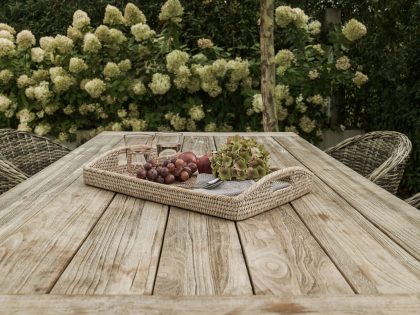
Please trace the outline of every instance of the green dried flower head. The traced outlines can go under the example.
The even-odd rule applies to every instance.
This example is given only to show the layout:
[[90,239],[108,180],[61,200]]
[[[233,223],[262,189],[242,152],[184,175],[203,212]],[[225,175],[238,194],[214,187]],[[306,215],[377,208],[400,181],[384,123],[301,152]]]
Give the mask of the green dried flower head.
[[252,139],[246,139],[239,136],[229,137],[226,144],[221,147],[219,151],[214,154],[211,162],[212,164],[213,174],[223,180],[238,180],[255,179],[257,180],[269,173],[269,168],[268,164],[269,154],[263,145],[258,143]]

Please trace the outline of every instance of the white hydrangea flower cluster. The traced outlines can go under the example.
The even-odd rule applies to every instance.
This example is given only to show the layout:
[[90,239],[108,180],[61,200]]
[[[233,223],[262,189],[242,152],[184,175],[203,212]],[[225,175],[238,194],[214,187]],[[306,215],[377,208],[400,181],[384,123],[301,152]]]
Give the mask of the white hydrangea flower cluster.
[[359,87],[364,84],[368,81],[368,76],[357,70],[352,80],[355,84]]
[[200,49],[210,49],[214,47],[214,44],[211,39],[203,38],[197,40],[197,44]]
[[325,51],[323,50],[321,45],[319,44],[314,44],[316,45],[311,45],[311,46],[319,55],[323,56],[325,53]]
[[94,113],[96,110],[97,109],[96,104],[92,103],[90,104],[83,104],[79,106],[79,111],[82,116],[85,116],[89,114],[90,113]]
[[16,52],[15,48],[15,44],[10,40],[5,38],[0,38],[0,58],[3,57],[12,57]]
[[25,109],[20,110],[16,115],[16,116],[19,120],[21,124],[27,124],[35,120],[36,116],[35,113],[32,112],[25,108]]
[[103,21],[104,24],[111,25],[111,26],[116,25],[122,25],[126,24],[126,21],[121,11],[116,7],[111,5],[107,5],[105,11],[105,15]]
[[136,81],[135,79],[131,87],[131,88],[134,93],[135,94],[140,96],[146,94],[147,90],[144,84],[141,80],[137,79]]
[[149,25],[143,23],[139,23],[132,26],[131,27],[131,32],[134,36],[136,41],[140,42],[146,40],[147,40],[155,36],[155,31],[151,30],[151,29],[149,26]]
[[57,49],[59,53],[64,54],[66,54],[72,51],[74,45],[73,40],[66,36],[61,35],[57,35],[54,39],[55,44],[55,48]]
[[188,53],[178,50],[173,50],[173,51],[166,55],[166,67],[170,72],[175,73],[179,68],[179,67],[183,66],[188,62],[189,58],[190,57]]
[[276,8],[275,13],[275,18],[277,25],[283,28],[287,27],[289,24],[293,23],[296,27],[301,28],[303,28],[307,26],[307,21],[308,23],[309,18],[304,12],[304,11],[299,8],[292,8],[289,6],[280,6]]
[[8,39],[9,40],[13,42],[15,40],[14,35],[9,32],[5,30],[0,30],[0,38]]
[[217,130],[217,126],[216,123],[212,122],[209,123],[204,127],[204,131],[207,132],[213,132]]
[[9,25],[4,23],[0,23],[0,31],[6,31],[13,35],[17,34],[16,33],[15,29]]
[[28,30],[24,30],[20,32],[19,32],[16,37],[16,42],[19,48],[26,49],[30,48],[35,45],[36,41],[36,39],[32,32]]
[[26,75],[22,75],[16,80],[18,87],[22,89],[27,87],[28,86],[35,84],[35,81],[31,78]]
[[46,123],[41,123],[36,126],[34,130],[34,133],[40,136],[42,136],[46,135],[50,132],[52,128],[50,124]]
[[299,127],[306,133],[310,133],[315,129],[316,125],[314,120],[312,120],[307,116],[305,115],[301,117],[299,121]]
[[308,73],[308,77],[312,80],[316,80],[315,79],[319,78],[319,75],[320,77],[318,70],[316,69],[312,69],[314,70],[310,70]]
[[31,60],[34,62],[39,63],[43,61],[44,60],[45,52],[42,48],[38,47],[31,49]]
[[81,10],[77,10],[73,15],[73,21],[72,26],[76,29],[80,30],[87,26],[89,26],[91,21],[87,13]]
[[121,72],[127,72],[132,69],[132,63],[130,59],[126,59],[124,60],[123,60],[118,63],[118,67]]
[[39,85],[33,88],[33,95],[36,100],[44,104],[48,102],[52,94],[49,88],[49,83],[46,81],[42,81]]
[[253,97],[252,104],[252,108],[255,113],[259,113],[263,111],[264,108],[263,103],[262,95],[260,94],[255,94]]
[[84,35],[83,46],[83,50],[84,52],[93,53],[97,53],[102,47],[102,45],[98,38],[97,38],[95,34],[91,33],[87,33]]
[[9,82],[14,76],[13,74],[10,70],[6,69],[5,69],[0,71],[0,83],[5,84],[9,83]]
[[104,68],[103,73],[105,77],[105,78],[110,79],[119,76],[121,73],[120,69],[116,63],[112,62],[108,62]]
[[[236,91],[240,83],[241,82],[245,84],[249,82],[248,77],[250,75],[249,64],[248,60],[243,60],[238,57],[233,60],[229,60],[226,65],[226,70],[229,70],[230,75],[229,82],[226,83],[226,87],[228,91],[232,92]],[[221,68],[220,67],[219,60],[214,61],[217,66],[215,66],[215,72],[217,68],[218,69],[223,69],[224,65],[224,62],[222,62]]]
[[69,90],[69,88],[75,84],[75,80],[72,76],[68,75],[61,75],[57,76],[52,80],[54,84],[54,91],[59,94]]
[[45,69],[41,69],[33,71],[32,75],[32,79],[37,82],[45,81],[48,80],[49,76],[49,71]]
[[323,106],[325,102],[324,98],[319,94],[317,94],[312,96],[307,99],[309,103],[310,102],[313,103],[313,104]]
[[124,18],[126,22],[127,25],[134,25],[140,23],[145,24],[147,21],[145,16],[143,12],[135,5],[131,3],[128,3],[125,8],[124,13]]
[[44,51],[48,52],[52,52],[55,50],[56,46],[56,42],[54,38],[50,36],[48,36],[40,38],[40,46]]
[[292,66],[296,61],[296,58],[292,51],[291,51],[287,49],[282,49],[276,54],[275,59],[276,64],[277,64],[281,67],[288,68]]
[[148,85],[154,95],[163,95],[167,93],[171,87],[170,77],[167,75],[160,73],[154,73],[152,77],[152,82]]
[[74,57],[72,57],[69,62],[69,72],[74,73],[79,73],[88,69],[88,66],[82,58]]
[[336,60],[336,62],[335,66],[337,70],[344,70],[342,71],[348,70],[351,66],[350,59],[346,56],[342,56]]
[[83,33],[78,29],[72,26],[69,26],[67,30],[67,36],[75,42],[83,38]]
[[317,20],[313,21],[308,24],[308,32],[312,35],[316,36],[316,35],[320,34],[321,30],[321,23]]
[[163,6],[162,5],[161,10],[159,16],[159,20],[164,22],[169,21],[177,24],[181,23],[184,9],[183,8],[179,0],[167,0]]
[[288,112],[287,108],[285,108],[280,105],[279,104],[276,108],[277,113],[277,117],[278,121],[284,121],[288,116]]
[[203,106],[201,105],[197,106],[193,106],[189,111],[189,115],[193,121],[198,121],[202,120],[205,116],[205,114],[203,110]]
[[170,122],[171,126],[177,131],[181,131],[186,129],[187,119],[183,117],[181,117],[178,113],[171,116]]
[[192,69],[193,73],[198,75],[201,81],[200,85],[202,90],[208,93],[211,97],[215,97],[219,95],[222,91],[222,89],[219,84],[219,82],[215,74],[211,65],[207,65],[203,66],[199,65],[193,65]]
[[63,110],[64,114],[69,115],[73,114],[75,111],[75,107],[71,105],[67,105],[67,106],[63,108]]
[[89,80],[85,83],[84,88],[89,95],[93,98],[98,98],[105,92],[107,88],[105,83],[101,80],[97,78],[91,80]]
[[350,41],[355,41],[365,36],[367,32],[367,29],[365,25],[355,19],[352,19],[346,23],[343,27],[342,30],[342,34]]
[[9,109],[10,105],[12,104],[12,102],[7,96],[0,94],[0,112],[4,112]]

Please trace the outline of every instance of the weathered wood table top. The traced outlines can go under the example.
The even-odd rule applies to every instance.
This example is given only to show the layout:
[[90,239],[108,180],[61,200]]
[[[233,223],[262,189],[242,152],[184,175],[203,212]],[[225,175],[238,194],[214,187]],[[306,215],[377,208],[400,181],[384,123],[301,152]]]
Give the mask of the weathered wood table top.
[[[232,222],[83,185],[82,166],[99,154],[123,144],[123,133],[105,132],[86,143],[52,165],[0,197],[0,313],[48,314],[63,313],[77,314],[93,312],[116,314],[145,313],[205,313],[254,314],[287,313],[341,314],[346,313],[403,314],[418,313],[420,308],[420,212],[343,165],[293,133],[258,133],[246,134],[265,144],[271,155],[271,165],[275,167],[302,166],[316,174],[312,193],[290,203],[244,221]],[[213,150],[226,141],[227,133],[185,133],[183,151],[193,150],[192,137],[201,137],[206,145],[199,154]]]

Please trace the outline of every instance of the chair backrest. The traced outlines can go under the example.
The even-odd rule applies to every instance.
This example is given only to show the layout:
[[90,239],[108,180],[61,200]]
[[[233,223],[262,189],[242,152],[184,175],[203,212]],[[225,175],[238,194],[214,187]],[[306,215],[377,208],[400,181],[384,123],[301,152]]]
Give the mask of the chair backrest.
[[392,131],[378,131],[356,136],[348,139],[329,149],[326,152],[343,163],[362,175],[368,178],[391,193],[396,194],[411,148],[411,142],[406,136],[400,133]]
[[29,175],[33,175],[63,156],[69,152],[69,150],[63,146],[55,143],[46,138],[37,136],[26,132],[23,132],[10,129],[0,129],[0,154],[2,155],[22,171]]

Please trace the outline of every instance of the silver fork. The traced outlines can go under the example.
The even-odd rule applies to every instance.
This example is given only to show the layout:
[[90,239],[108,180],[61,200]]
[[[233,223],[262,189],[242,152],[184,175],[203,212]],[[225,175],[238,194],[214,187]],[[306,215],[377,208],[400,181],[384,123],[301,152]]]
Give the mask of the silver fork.
[[219,186],[223,181],[218,178],[216,178],[206,183],[198,184],[195,185],[191,188],[194,189],[213,189]]

